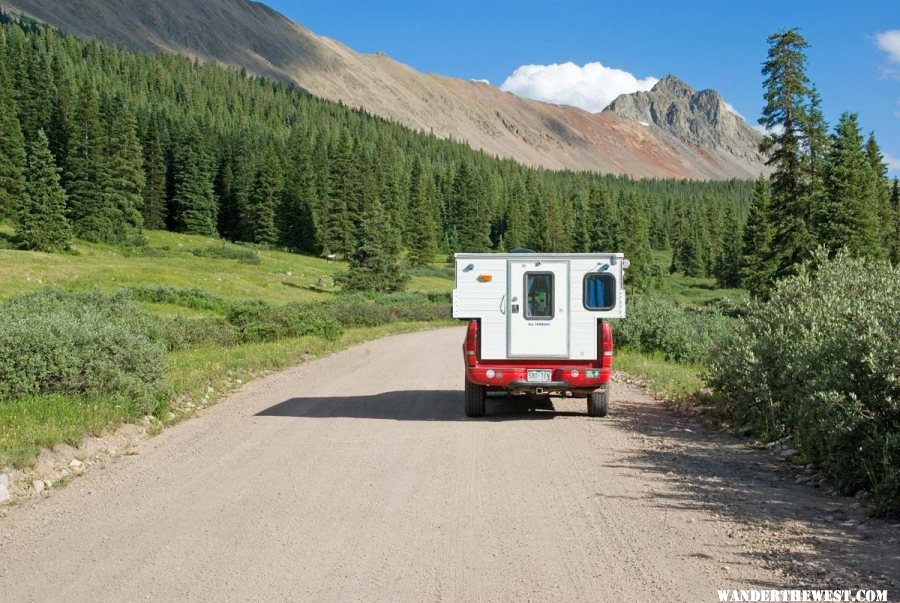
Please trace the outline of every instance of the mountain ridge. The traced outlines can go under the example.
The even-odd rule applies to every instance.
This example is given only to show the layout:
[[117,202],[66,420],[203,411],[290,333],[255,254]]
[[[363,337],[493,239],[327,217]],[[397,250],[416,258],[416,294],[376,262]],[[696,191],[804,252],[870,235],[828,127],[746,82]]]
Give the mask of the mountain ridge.
[[[638,119],[623,109],[590,113],[579,108],[522,98],[489,85],[418,71],[381,53],[363,54],[329,38],[314,33],[262,3],[243,0],[83,0],[49,3],[40,0],[0,0],[0,8],[22,14],[81,37],[92,37],[145,51],[167,51],[241,68],[253,73],[288,81],[314,95],[366,111],[418,130],[465,142],[488,153],[537,167],[622,174],[631,176],[703,179],[752,178],[765,168],[753,138],[755,131],[744,125],[749,134],[736,126],[722,132],[697,121],[715,114],[715,98],[707,99],[705,109],[692,113],[687,99],[672,99],[688,126],[680,128],[655,120]],[[621,96],[610,105],[629,106]],[[705,136],[690,136],[692,124]],[[644,101],[638,99],[629,105],[640,107]],[[742,135],[728,139],[735,130]]]

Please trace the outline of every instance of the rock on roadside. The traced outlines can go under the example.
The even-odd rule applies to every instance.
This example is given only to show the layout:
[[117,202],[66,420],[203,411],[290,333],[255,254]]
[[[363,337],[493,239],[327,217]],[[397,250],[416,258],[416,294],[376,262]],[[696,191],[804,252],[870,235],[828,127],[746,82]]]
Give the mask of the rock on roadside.
[[0,474],[0,504],[6,504],[10,499],[9,482],[9,478],[7,474]]

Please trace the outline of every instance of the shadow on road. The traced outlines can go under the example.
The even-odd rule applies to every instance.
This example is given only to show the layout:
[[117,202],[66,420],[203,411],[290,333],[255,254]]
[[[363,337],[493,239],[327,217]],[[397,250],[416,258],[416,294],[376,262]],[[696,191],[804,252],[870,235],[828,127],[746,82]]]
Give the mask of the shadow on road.
[[415,390],[387,392],[371,395],[324,397],[297,397],[286,400],[259,412],[257,416],[283,417],[380,419],[404,421],[477,421],[544,420],[562,416],[575,416],[583,413],[554,410],[551,402],[530,400],[526,398],[488,397],[485,416],[480,419],[468,419],[463,412],[463,392],[459,390]]
[[[642,443],[620,467],[640,470],[658,481],[674,484],[674,493],[653,493],[654,504],[667,509],[678,508],[704,511],[708,515],[726,516],[743,526],[725,537],[754,544],[763,549],[749,555],[748,562],[786,571],[785,584],[796,588],[804,578],[810,587],[885,588],[896,590],[900,561],[897,522],[866,518],[854,499],[830,496],[827,491],[795,482],[800,470],[770,454],[748,448],[745,441],[727,434],[711,431],[655,402],[636,399],[621,400],[614,410],[617,424],[635,433]],[[781,538],[767,543],[766,530],[776,530]]]

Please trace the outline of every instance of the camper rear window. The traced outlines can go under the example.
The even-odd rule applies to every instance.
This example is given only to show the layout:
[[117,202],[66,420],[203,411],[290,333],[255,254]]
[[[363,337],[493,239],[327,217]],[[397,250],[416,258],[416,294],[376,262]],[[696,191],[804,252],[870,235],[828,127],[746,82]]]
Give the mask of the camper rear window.
[[584,305],[587,310],[610,310],[615,306],[616,294],[615,278],[612,274],[606,273],[593,273],[587,275],[584,280]]
[[526,298],[525,319],[551,319],[554,317],[553,302],[553,273],[534,273],[530,272],[525,274],[525,284]]

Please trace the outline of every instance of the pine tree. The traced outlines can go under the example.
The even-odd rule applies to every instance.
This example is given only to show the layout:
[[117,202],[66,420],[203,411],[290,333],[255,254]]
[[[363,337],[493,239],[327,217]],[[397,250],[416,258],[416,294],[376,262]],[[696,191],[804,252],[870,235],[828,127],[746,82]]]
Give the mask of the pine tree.
[[281,171],[276,158],[270,155],[266,157],[257,171],[254,186],[251,195],[248,215],[253,242],[268,245],[273,245],[279,241],[279,234],[276,224],[276,216],[279,210],[278,206],[282,195],[282,178]]
[[588,233],[587,251],[594,252],[603,252],[616,251],[622,247],[622,230],[617,203],[608,189],[595,186],[589,191],[586,221]]
[[165,228],[167,213],[166,182],[166,167],[159,125],[155,119],[151,119],[148,125],[143,146],[143,166],[145,181],[142,194],[143,200],[142,212],[144,227],[151,230],[161,230]]
[[254,183],[254,177],[250,165],[250,149],[244,137],[240,136],[225,152],[214,180],[214,189],[220,205],[218,216],[218,231],[225,238],[232,241],[251,241],[253,237],[249,224],[250,191]]
[[773,234],[773,228],[770,221],[771,215],[769,185],[765,178],[761,175],[756,182],[748,217],[743,232],[740,280],[742,287],[748,290],[752,297],[766,299],[772,286],[775,273],[777,258],[773,257],[771,246]]
[[101,241],[125,241],[140,233],[143,227],[142,209],[145,178],[143,167],[143,150],[138,138],[135,115],[125,106],[122,97],[115,97],[108,100],[105,119],[108,126],[104,137],[105,155],[101,161],[99,180],[103,198],[103,204],[113,228],[112,231],[102,236]]
[[775,216],[772,251],[778,263],[777,272],[779,276],[791,273],[795,266],[808,257],[814,246],[808,227],[810,212],[808,191],[805,187],[804,160],[804,128],[808,131],[813,128],[809,115],[809,104],[814,92],[806,74],[806,58],[804,52],[809,45],[797,29],[788,29],[769,36],[768,56],[763,68],[766,104],[759,122],[768,132],[761,145],[761,150],[770,154],[767,164],[774,168],[771,178],[771,213]]
[[353,154],[353,141],[349,132],[345,132],[336,149],[331,164],[329,188],[329,200],[325,225],[325,251],[345,255],[351,251],[353,236],[353,221],[351,217],[351,211],[358,209],[362,203],[358,191],[358,176]]
[[889,256],[892,247],[893,227],[893,214],[890,201],[891,193],[890,182],[888,178],[888,168],[875,137],[874,132],[870,132],[866,142],[865,148],[873,179],[872,185],[875,192],[875,202],[882,239],[882,245]]
[[306,133],[295,127],[292,131],[288,141],[288,164],[285,174],[285,182],[279,218],[282,244],[290,250],[298,252],[317,253],[321,251],[319,230],[316,217],[318,204],[316,181],[312,157],[313,141]]
[[38,130],[34,140],[28,147],[26,190],[17,218],[17,235],[23,247],[27,249],[50,252],[67,249],[71,238],[71,230],[65,215],[66,202],[65,193],[60,184],[60,176],[49,148],[49,142],[43,130]]
[[896,177],[893,182],[892,192],[891,193],[889,203],[892,214],[890,222],[892,226],[888,229],[891,231],[888,248],[891,261],[895,266],[900,265],[900,182]]
[[458,167],[453,182],[451,200],[453,224],[456,228],[458,238],[457,247],[452,251],[481,252],[490,250],[491,244],[489,235],[490,227],[489,222],[483,214],[479,198],[476,178],[469,163],[463,160]]
[[527,247],[531,235],[527,217],[530,211],[530,207],[523,182],[517,178],[512,188],[507,202],[504,221],[506,227],[502,234],[505,245],[508,250]]
[[577,186],[571,195],[570,204],[573,209],[574,215],[574,220],[572,228],[572,249],[576,252],[588,252],[590,244],[590,237],[587,218],[588,214],[588,194],[583,187]]
[[[57,166],[62,169],[65,165],[66,156],[68,151],[72,120],[74,85],[67,75],[62,62],[62,57],[58,54],[54,54],[52,58],[51,70],[53,78],[53,86],[57,93],[51,110],[50,127],[46,133],[49,139],[51,152],[54,156]],[[63,178],[66,173],[63,169]],[[65,187],[65,179],[62,183]]]
[[737,288],[741,286],[741,279],[743,244],[741,226],[735,211],[727,211],[725,217],[722,244],[714,266],[713,272],[719,286],[725,288]]
[[568,249],[570,244],[568,234],[566,230],[560,204],[554,192],[551,191],[545,194],[544,203],[535,205],[539,219],[534,226],[535,246],[537,251],[556,253]]
[[101,167],[104,161],[103,130],[100,120],[99,98],[91,82],[84,82],[78,92],[63,175],[68,201],[68,217],[77,236],[94,241],[106,240],[118,233],[110,206],[106,206],[101,186]]
[[36,45],[37,39],[32,40],[25,62],[28,85],[22,92],[20,100],[20,118],[23,134],[27,140],[33,140],[37,135],[37,131],[41,129],[46,131],[51,125],[55,93],[51,66],[46,54]]
[[655,286],[661,275],[656,267],[652,265],[649,238],[650,222],[645,205],[642,200],[631,194],[621,199],[622,204],[620,213],[622,217],[621,223],[622,227],[628,235],[621,249],[630,262],[630,267],[625,276],[625,282],[631,285],[632,291],[636,289],[649,289]]
[[378,187],[379,198],[385,214],[385,248],[388,253],[396,257],[400,255],[403,245],[403,232],[406,220],[407,200],[403,192],[403,186],[400,173],[394,170],[392,166],[397,163],[393,152],[393,148],[384,138],[379,138],[375,151],[375,171]]
[[378,179],[372,175],[365,181],[361,205],[364,209],[360,222],[360,228],[354,250],[348,255],[349,271],[337,279],[345,292],[357,291],[392,292],[403,290],[410,277],[402,270],[397,257],[390,254],[385,247],[386,241],[387,219],[378,194]]
[[409,245],[409,260],[415,266],[427,266],[433,261],[437,245],[435,230],[430,204],[428,200],[421,162],[417,158],[413,163],[410,179],[410,188],[409,229],[411,233]]
[[14,215],[22,201],[25,190],[25,184],[24,173],[26,161],[26,156],[23,136],[17,116],[17,111],[9,76],[1,59],[0,61],[0,219]]
[[177,231],[211,236],[216,235],[218,207],[215,199],[212,179],[206,158],[201,155],[201,139],[198,132],[190,129],[177,144],[173,162],[173,178],[172,221]]
[[830,149],[832,140],[828,133],[828,126],[824,118],[821,108],[821,100],[815,88],[811,86],[809,106],[805,115],[801,122],[801,131],[803,136],[804,150],[802,157],[803,181],[803,192],[806,200],[805,205],[809,208],[808,226],[812,240],[811,244],[817,244],[811,222],[818,208],[827,203],[827,175]]
[[812,217],[814,234],[818,243],[835,253],[842,248],[848,249],[852,254],[879,257],[884,255],[882,233],[880,229],[874,176],[864,149],[856,115],[852,113],[845,113],[840,117],[833,139],[826,182],[827,190],[827,200],[816,208]]

